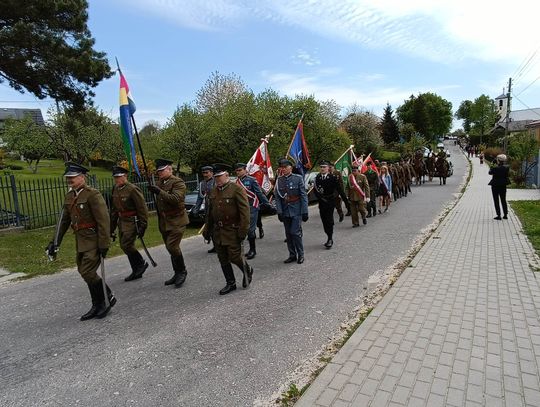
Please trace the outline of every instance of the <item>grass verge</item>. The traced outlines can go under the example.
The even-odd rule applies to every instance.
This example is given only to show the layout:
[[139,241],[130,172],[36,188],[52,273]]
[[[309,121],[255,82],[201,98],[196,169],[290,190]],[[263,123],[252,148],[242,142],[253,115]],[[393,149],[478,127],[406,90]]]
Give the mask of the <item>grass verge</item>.
[[536,200],[537,201],[513,201],[509,203],[515,212],[523,226],[523,230],[530,241],[535,250],[536,254],[540,256],[540,201]]
[[[19,272],[25,273],[29,277],[40,275],[52,274],[67,268],[75,267],[75,241],[73,233],[67,231],[55,262],[49,262],[44,249],[54,236],[55,231],[54,227],[40,229],[24,231],[0,233],[0,267],[14,273]],[[149,224],[144,238],[147,248],[163,244],[161,235],[158,228],[156,215],[152,215],[149,220]],[[123,255],[118,238],[110,247],[108,257]],[[200,227],[194,226],[188,228],[184,234],[184,238],[196,235]],[[142,249],[137,239],[137,248]]]

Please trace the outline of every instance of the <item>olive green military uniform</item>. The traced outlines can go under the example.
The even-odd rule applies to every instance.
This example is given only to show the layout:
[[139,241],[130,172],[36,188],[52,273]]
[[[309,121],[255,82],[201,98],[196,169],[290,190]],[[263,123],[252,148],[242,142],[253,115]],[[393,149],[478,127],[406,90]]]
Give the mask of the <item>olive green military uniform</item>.
[[174,284],[178,288],[184,283],[187,273],[184,260],[180,246],[183,235],[189,222],[188,214],[185,209],[185,201],[186,187],[185,182],[180,178],[172,175],[165,179],[160,179],[157,185],[159,192],[156,197],[156,202],[158,214],[159,229],[167,250],[171,257],[171,261],[175,275],[164,283],[168,285]]
[[75,234],[77,256],[76,261],[78,270],[82,278],[90,285],[102,282],[96,271],[100,265],[100,256],[99,249],[108,249],[110,244],[110,223],[108,211],[105,201],[99,191],[84,184],[78,191],[70,190],[65,197],[62,219],[59,231],[59,245],[68,229],[71,226]]
[[[365,198],[350,184],[347,189],[351,210],[351,214],[352,222],[353,226],[359,226],[359,212],[365,224],[366,215],[367,215]],[[361,188],[365,195],[365,197],[370,197],[370,190],[368,181],[365,175],[358,172],[356,175],[353,174],[359,187]]]
[[370,168],[365,174],[366,178],[368,181],[370,193],[366,196],[370,197],[370,202],[366,204],[367,209],[368,217],[376,216],[376,199],[379,186],[379,176],[375,171]]
[[112,193],[111,224],[111,234],[113,234],[117,227],[119,231],[120,245],[122,249],[127,256],[132,269],[132,274],[126,279],[128,281],[142,276],[148,265],[136,248],[135,244],[138,234],[143,235],[147,227],[148,219],[148,210],[143,193],[136,185],[128,182],[121,186],[114,186]]
[[159,229],[166,247],[171,256],[182,256],[180,245],[185,229],[189,222],[188,215],[185,209],[185,201],[186,187],[185,182],[180,178],[175,176],[171,176],[164,180],[159,180],[157,186],[162,190],[157,196],[156,201],[159,217]]
[[[235,286],[235,278],[231,263],[235,264],[243,272],[247,269],[251,277],[252,270],[245,260],[242,251],[242,241],[246,238],[250,224],[250,209],[247,195],[244,188],[230,181],[221,187],[215,186],[209,194],[209,205],[206,222],[206,228],[211,234],[222,269],[226,280],[227,286]],[[248,284],[244,281],[244,287]]]

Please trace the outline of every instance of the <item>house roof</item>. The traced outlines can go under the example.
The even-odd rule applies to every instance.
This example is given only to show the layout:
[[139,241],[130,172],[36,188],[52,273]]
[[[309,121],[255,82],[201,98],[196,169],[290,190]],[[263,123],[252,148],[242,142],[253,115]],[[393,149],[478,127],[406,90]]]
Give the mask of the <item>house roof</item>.
[[507,94],[503,94],[505,93],[502,94],[495,98],[495,100],[503,99],[507,99],[508,95],[507,97]]
[[537,121],[533,121],[527,124],[527,127],[530,128],[536,128],[540,127],[540,120],[535,120]]
[[516,110],[510,112],[510,120],[513,121],[535,121],[540,120],[540,108],[534,108],[530,109]]
[[13,108],[0,108],[0,122],[2,122],[9,118],[18,119],[22,119],[29,114],[36,124],[40,125],[44,125],[45,123],[40,109],[35,109]]

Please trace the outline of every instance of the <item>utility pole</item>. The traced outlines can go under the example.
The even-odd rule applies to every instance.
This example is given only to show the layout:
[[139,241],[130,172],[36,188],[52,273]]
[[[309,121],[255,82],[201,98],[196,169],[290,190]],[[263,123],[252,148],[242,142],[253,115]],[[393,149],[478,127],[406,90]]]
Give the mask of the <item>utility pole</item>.
[[508,142],[508,132],[510,117],[509,119],[511,104],[511,94],[512,78],[509,78],[508,90],[507,95],[507,100],[506,115],[505,122],[506,120],[505,128],[505,132],[503,144],[503,149],[505,153],[507,152]]

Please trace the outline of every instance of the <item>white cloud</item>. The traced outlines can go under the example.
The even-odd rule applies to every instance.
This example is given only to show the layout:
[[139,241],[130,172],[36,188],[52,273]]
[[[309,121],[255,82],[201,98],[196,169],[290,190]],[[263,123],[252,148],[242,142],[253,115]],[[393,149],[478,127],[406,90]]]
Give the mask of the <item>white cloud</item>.
[[210,30],[230,28],[253,19],[275,22],[302,28],[317,34],[374,48],[396,50],[408,55],[449,63],[473,59],[500,61],[508,61],[517,66],[520,61],[539,43],[540,35],[537,25],[540,3],[527,0],[515,0],[509,3],[498,0],[487,2],[478,2],[467,0],[340,0],[261,0],[257,1],[243,0],[212,0],[198,1],[176,0],[131,0],[130,4],[193,29]]
[[313,66],[320,65],[321,63],[318,57],[314,54],[302,49],[297,50],[297,54],[293,56],[293,60],[299,63],[309,66]]
[[276,73],[264,70],[261,74],[264,80],[273,88],[283,94],[293,96],[302,94],[313,95],[319,100],[334,100],[343,107],[356,104],[379,114],[388,102],[395,107],[402,104],[412,94],[417,94],[423,92],[439,92],[456,88],[456,85],[447,85],[439,86],[421,85],[409,88],[399,87],[379,87],[367,86],[360,80],[354,79],[349,81],[338,76],[330,79],[326,73],[322,75],[318,73],[304,74]]

